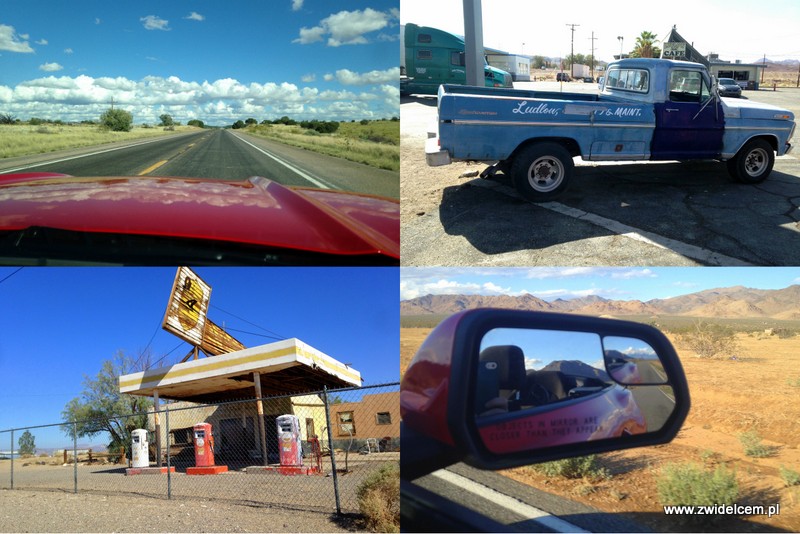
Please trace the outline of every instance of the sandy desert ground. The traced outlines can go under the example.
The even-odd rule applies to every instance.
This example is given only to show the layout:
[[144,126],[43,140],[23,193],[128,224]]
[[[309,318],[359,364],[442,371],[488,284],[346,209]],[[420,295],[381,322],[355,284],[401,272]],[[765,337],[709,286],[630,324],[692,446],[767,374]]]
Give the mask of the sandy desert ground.
[[[656,487],[656,481],[662,467],[669,462],[693,462],[712,468],[721,463],[735,470],[740,490],[739,504],[767,505],[781,503],[780,515],[732,518],[716,525],[713,530],[732,531],[800,531],[800,486],[787,487],[778,472],[781,466],[800,472],[800,336],[783,339],[762,333],[740,334],[736,337],[740,348],[735,359],[700,359],[672,336],[686,373],[692,400],[692,408],[684,426],[675,441],[663,446],[636,449],[603,455],[601,462],[612,474],[611,478],[601,481],[569,480],[544,476],[527,468],[510,469],[502,474],[543,490],[562,495],[609,512],[624,513],[658,531],[676,531],[697,529],[691,525],[681,525],[663,514]],[[405,372],[415,352],[430,332],[431,328],[401,328],[401,373]],[[763,439],[762,444],[774,447],[773,457],[753,458],[745,455],[739,436],[746,431],[756,431]]]

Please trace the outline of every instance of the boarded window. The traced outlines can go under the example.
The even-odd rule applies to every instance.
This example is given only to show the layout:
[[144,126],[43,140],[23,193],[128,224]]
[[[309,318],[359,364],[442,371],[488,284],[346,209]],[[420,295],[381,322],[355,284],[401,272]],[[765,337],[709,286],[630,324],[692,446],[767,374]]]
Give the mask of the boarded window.
[[340,412],[337,414],[338,420],[339,435],[355,435],[356,433],[353,412],[349,411],[347,412]]
[[376,425],[390,425],[392,421],[391,420],[391,412],[378,412],[376,415]]

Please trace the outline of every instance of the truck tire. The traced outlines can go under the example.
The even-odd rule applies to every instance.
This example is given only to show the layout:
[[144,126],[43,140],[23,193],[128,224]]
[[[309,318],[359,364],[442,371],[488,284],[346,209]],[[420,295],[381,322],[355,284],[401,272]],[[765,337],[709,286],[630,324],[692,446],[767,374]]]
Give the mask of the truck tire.
[[543,142],[528,146],[515,156],[511,168],[511,176],[517,191],[526,199],[533,202],[544,202],[552,200],[560,195],[567,189],[574,170],[574,163],[571,155],[562,145],[550,142]]
[[774,151],[770,143],[763,139],[753,139],[745,144],[739,151],[734,158],[727,162],[728,172],[738,182],[749,184],[754,184],[763,182],[770,173],[773,167],[775,159]]

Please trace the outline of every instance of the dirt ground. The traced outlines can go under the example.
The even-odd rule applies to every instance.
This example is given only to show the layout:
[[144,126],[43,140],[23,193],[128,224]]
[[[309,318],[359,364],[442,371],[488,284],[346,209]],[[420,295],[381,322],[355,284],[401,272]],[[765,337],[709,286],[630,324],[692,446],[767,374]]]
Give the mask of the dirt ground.
[[[570,480],[548,477],[526,468],[509,469],[502,474],[542,490],[567,497],[608,512],[628,513],[657,531],[679,531],[698,527],[679,525],[674,518],[664,516],[656,487],[656,481],[662,467],[669,462],[693,462],[712,468],[722,463],[736,472],[739,488],[738,504],[767,506],[780,503],[780,515],[731,518],[717,525],[715,530],[751,532],[783,530],[800,531],[800,486],[787,487],[779,475],[780,466],[800,472],[800,337],[784,339],[763,334],[738,334],[739,351],[735,359],[700,359],[670,336],[678,350],[689,384],[692,406],[683,428],[675,440],[669,444],[602,455],[601,463],[611,472],[612,478],[602,481]],[[427,328],[401,328],[401,374],[405,372],[414,354],[431,330]],[[773,447],[774,455],[766,458],[752,458],[745,455],[739,436],[746,431],[756,431],[763,439],[762,444]]]

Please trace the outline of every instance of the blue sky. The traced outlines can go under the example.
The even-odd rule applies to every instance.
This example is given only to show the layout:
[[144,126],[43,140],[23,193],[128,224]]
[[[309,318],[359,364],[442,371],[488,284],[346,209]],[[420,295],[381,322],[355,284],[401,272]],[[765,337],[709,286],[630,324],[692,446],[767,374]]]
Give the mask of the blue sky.
[[[635,47],[635,39],[644,31],[655,33],[660,40],[666,38],[674,24],[677,31],[703,54],[718,53],[721,60],[751,62],[766,56],[772,60],[800,59],[800,43],[797,38],[800,25],[800,3],[795,0],[774,0],[767,3],[748,0],[706,0],[696,1],[676,0],[666,3],[643,4],[634,0],[618,0],[608,3],[585,0],[562,0],[556,3],[534,2],[527,0],[482,0],[484,45],[520,54],[562,57],[569,55],[573,34],[567,24],[577,24],[574,35],[574,53],[591,54],[593,31],[595,54],[599,60],[611,61],[622,45],[626,53]],[[401,0],[401,24],[412,23],[436,27],[452,33],[464,34],[462,0]]]
[[430,294],[520,295],[528,293],[548,301],[590,296],[594,295],[613,300],[642,300],[663,299],[705,290],[739,285],[759,289],[781,289],[800,282],[800,268],[768,267],[747,268],[721,267],[698,268],[694,267],[636,268],[599,268],[581,267],[553,268],[401,268],[400,296],[402,301]]
[[[61,422],[61,411],[72,398],[80,396],[84,376],[96,376],[103,362],[119,351],[138,356],[149,345],[154,361],[169,353],[159,366],[179,361],[192,347],[160,328],[177,268],[24,268],[0,268],[0,429]],[[273,333],[282,339],[295,337],[332,357],[359,370],[366,385],[399,381],[399,339],[397,295],[398,269],[388,268],[254,268],[195,268],[195,272],[212,287],[208,318],[226,329],[248,347],[274,342]],[[37,447],[64,446],[65,436],[56,429],[33,431]],[[0,434],[0,450],[8,450],[8,434]]]
[[118,106],[133,112],[135,123],[156,122],[161,112],[183,122],[197,117],[209,124],[229,124],[241,118],[272,119],[287,115],[297,119],[354,120],[399,116],[398,67],[399,12],[397,0],[346,1],[304,0],[232,0],[224,2],[207,0],[116,2],[85,0],[3,0],[0,12],[0,110],[26,120],[31,116],[67,120],[98,118],[113,97]]

